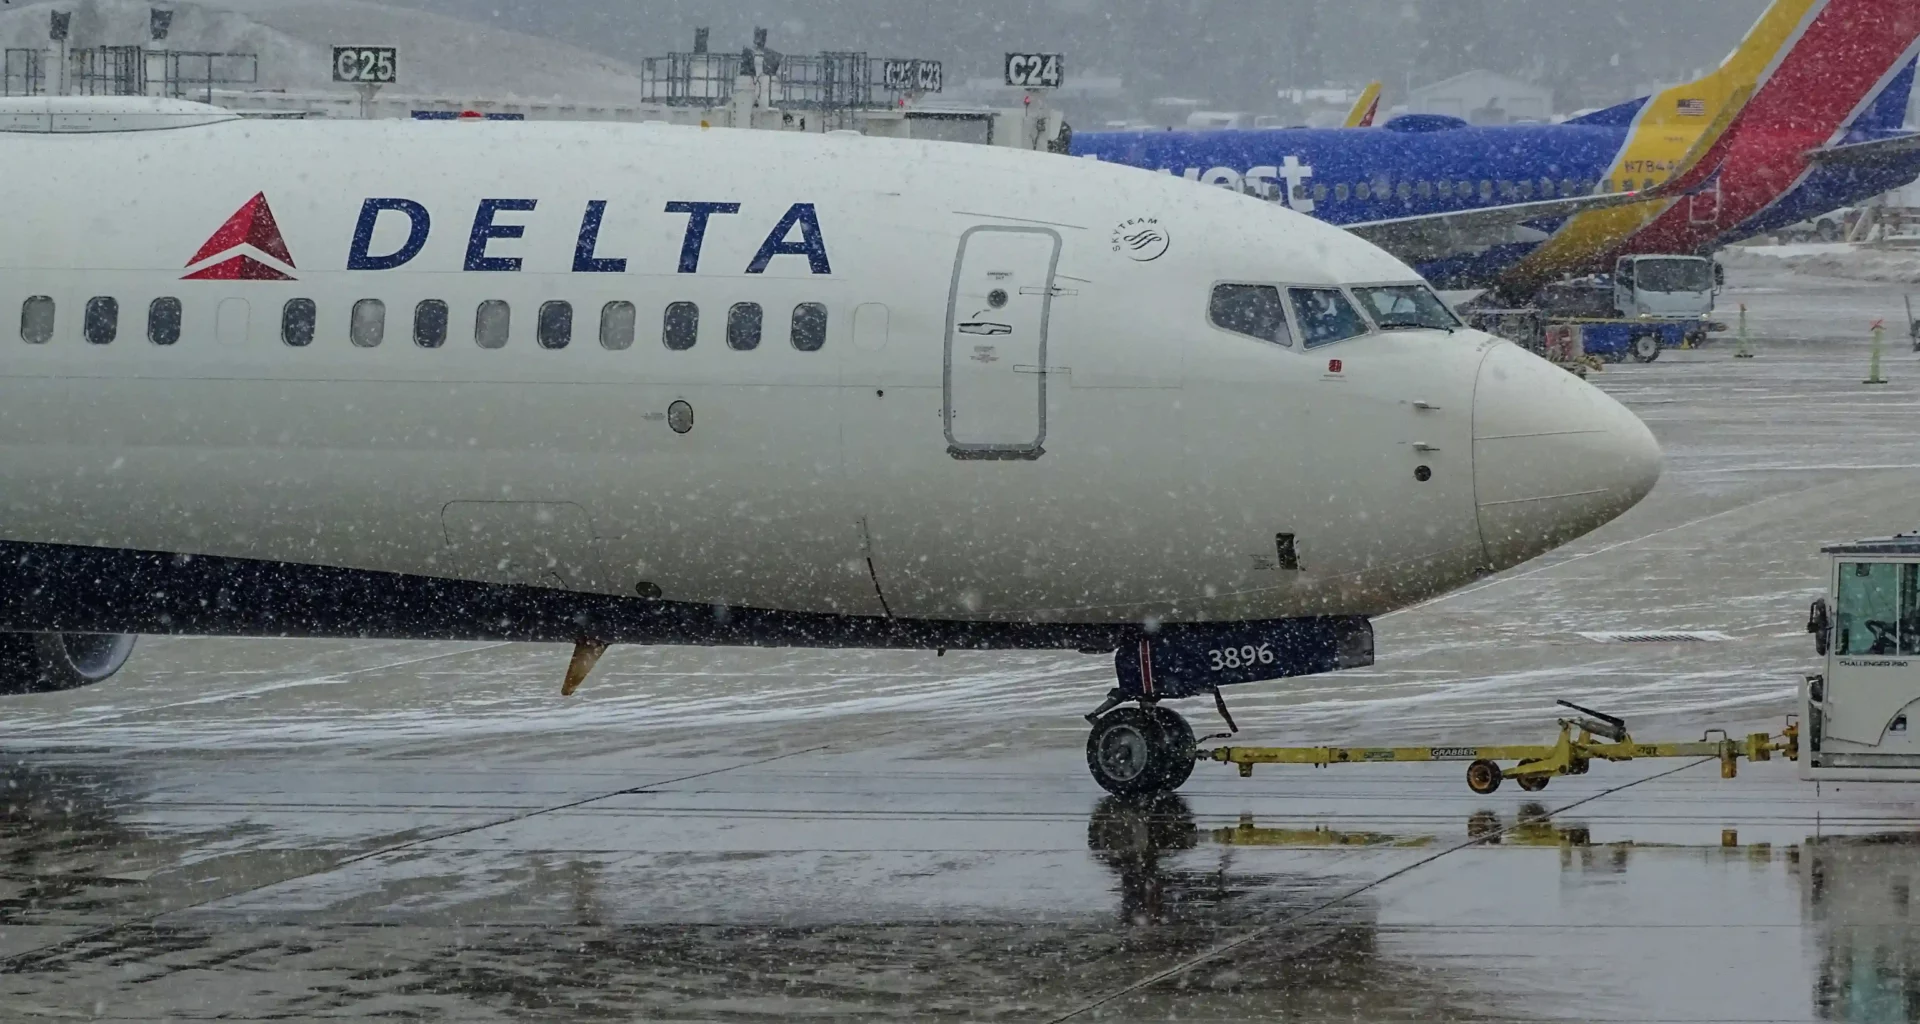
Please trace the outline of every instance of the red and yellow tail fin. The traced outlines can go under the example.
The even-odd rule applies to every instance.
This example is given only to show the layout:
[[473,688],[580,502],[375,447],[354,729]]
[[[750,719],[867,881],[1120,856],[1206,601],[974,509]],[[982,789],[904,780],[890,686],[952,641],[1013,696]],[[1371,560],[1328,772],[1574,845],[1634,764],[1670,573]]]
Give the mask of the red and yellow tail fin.
[[1383,82],[1375,80],[1365,87],[1346,117],[1344,127],[1351,128],[1371,127],[1377,113]]

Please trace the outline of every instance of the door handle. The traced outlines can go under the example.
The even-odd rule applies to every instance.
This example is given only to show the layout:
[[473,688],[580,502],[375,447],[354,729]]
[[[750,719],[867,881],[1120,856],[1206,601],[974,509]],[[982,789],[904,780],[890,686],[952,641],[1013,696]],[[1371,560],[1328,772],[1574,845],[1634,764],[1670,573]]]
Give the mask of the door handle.
[[1414,409],[1422,411],[1440,411],[1440,407],[1424,401],[1417,400],[1411,403]]
[[1422,442],[1414,442],[1412,445],[1415,451],[1424,452],[1436,452],[1441,449],[1437,446],[1432,445]]

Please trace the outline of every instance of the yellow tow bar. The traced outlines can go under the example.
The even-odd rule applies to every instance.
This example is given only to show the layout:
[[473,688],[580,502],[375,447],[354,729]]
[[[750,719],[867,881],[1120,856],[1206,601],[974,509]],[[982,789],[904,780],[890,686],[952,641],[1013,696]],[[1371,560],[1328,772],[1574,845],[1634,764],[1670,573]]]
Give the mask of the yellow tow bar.
[[[1544,789],[1553,776],[1585,774],[1592,760],[1621,761],[1650,758],[1718,758],[1723,778],[1736,778],[1739,760],[1766,761],[1778,750],[1789,760],[1799,759],[1797,716],[1789,715],[1781,734],[1753,733],[1738,739],[1719,729],[1707,730],[1699,742],[1640,743],[1633,739],[1621,720],[1568,704],[1603,721],[1560,718],[1557,741],[1544,745],[1444,745],[1413,747],[1219,747],[1197,751],[1199,759],[1236,764],[1242,777],[1250,776],[1255,764],[1302,764],[1323,767],[1336,764],[1468,761],[1467,780],[1469,788],[1480,795],[1494,792],[1509,777],[1529,792]],[[1502,769],[1501,761],[1518,762]]]

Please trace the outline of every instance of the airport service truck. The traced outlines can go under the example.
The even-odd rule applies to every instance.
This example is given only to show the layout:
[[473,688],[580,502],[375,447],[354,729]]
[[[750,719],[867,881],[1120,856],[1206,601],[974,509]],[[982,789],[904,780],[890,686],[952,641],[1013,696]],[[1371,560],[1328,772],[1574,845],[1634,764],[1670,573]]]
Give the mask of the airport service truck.
[[1508,338],[1564,366],[1575,367],[1594,359],[1616,363],[1630,356],[1639,362],[1652,362],[1666,348],[1699,346],[1711,332],[1727,329],[1712,319],[1715,300],[1724,282],[1724,268],[1710,258],[1678,255],[1636,255],[1619,258],[1611,275],[1594,275],[1546,286],[1527,307],[1475,307],[1465,311],[1473,327]]
[[1802,688],[1804,746],[1799,767],[1804,778],[1862,781],[1920,781],[1920,534],[1909,534],[1826,547],[1830,575],[1827,595],[1814,601],[1807,626],[1825,663],[1819,673],[1806,676]]

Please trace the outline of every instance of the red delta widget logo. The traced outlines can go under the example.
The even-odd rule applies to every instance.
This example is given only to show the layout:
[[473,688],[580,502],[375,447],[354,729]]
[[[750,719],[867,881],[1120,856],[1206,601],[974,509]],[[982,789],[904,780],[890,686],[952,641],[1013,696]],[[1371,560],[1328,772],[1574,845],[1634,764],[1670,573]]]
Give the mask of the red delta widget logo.
[[292,281],[294,276],[259,258],[266,257],[291,270],[295,265],[263,192],[257,194],[232,215],[210,236],[187,262],[188,269],[221,256],[226,257],[183,275],[183,280],[247,280]]
[[[295,263],[263,191],[237,210],[204,242],[187,263],[186,280],[294,281]],[[425,204],[397,196],[364,199],[348,247],[346,270],[393,270],[411,263],[425,248],[435,222]],[[519,219],[535,215],[537,199],[479,199],[468,233],[461,270],[471,272],[514,272],[522,269],[525,257],[512,251],[539,228]],[[804,260],[809,274],[831,274],[831,264],[815,204],[793,202],[763,235],[756,224],[742,241],[761,240],[742,272],[762,275],[782,256]],[[706,243],[743,212],[741,202],[674,200],[665,203],[662,214],[681,217],[681,240],[674,267],[677,273],[699,273]],[[573,273],[618,273],[627,271],[630,259],[602,252],[602,229],[609,201],[587,200],[572,239],[570,268]],[[751,225],[754,218],[738,217]]]

